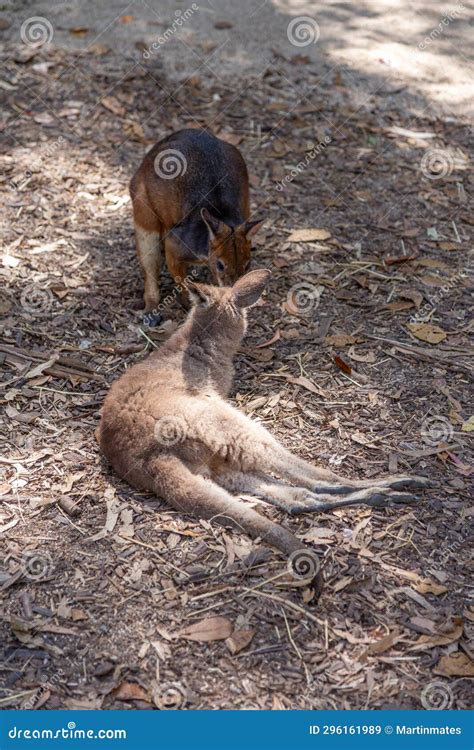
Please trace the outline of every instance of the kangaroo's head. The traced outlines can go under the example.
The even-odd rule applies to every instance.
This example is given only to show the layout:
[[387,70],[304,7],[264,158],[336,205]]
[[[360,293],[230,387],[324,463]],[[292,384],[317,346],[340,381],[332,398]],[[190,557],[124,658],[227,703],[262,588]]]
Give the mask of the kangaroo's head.
[[252,239],[263,224],[263,219],[247,221],[235,227],[231,227],[211,214],[206,208],[201,209],[201,215],[208,229],[209,235],[209,246],[208,263],[214,282],[221,287],[231,285],[245,273],[249,270],[251,258],[252,244]]
[[188,282],[187,287],[193,307],[192,316],[196,332],[203,332],[200,338],[205,337],[213,341],[225,339],[239,344],[246,331],[247,318],[246,310],[256,304],[264,290],[271,275],[269,270],[260,269],[249,272],[236,281],[231,287],[221,287],[192,282]]

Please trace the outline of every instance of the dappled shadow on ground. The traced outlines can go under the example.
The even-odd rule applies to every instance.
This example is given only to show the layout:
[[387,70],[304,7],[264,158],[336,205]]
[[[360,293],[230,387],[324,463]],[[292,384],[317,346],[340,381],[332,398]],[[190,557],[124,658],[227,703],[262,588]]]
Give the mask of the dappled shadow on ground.
[[[1,297],[5,457],[1,480],[0,536],[6,543],[1,585],[8,604],[2,621],[3,705],[58,707],[161,707],[171,683],[177,704],[188,707],[328,708],[426,707],[425,686],[439,681],[450,706],[468,707],[466,642],[473,618],[463,596],[467,549],[464,516],[469,497],[469,289],[466,274],[472,219],[468,212],[468,130],[461,116],[438,117],[421,87],[397,86],[380,74],[333,62],[328,27],[322,49],[277,52],[253,69],[237,68],[232,83],[202,66],[179,82],[165,73],[166,59],[135,62],[133,48],[110,49],[101,37],[73,59],[66,45],[33,49],[12,38],[4,60],[8,97],[5,200],[8,221]],[[372,476],[398,470],[436,476],[442,486],[409,508],[380,511],[361,509],[285,522],[312,546],[325,564],[326,588],[317,606],[308,589],[286,575],[286,563],[275,554],[247,559],[261,549],[243,536],[172,513],[161,500],[140,496],[114,477],[99,456],[93,433],[108,384],[168,333],[184,313],[171,301],[165,331],[140,330],[141,280],[134,253],[127,182],[147,146],[170,130],[191,125],[206,126],[240,146],[252,174],[253,209],[269,217],[254,263],[272,269],[273,279],[264,307],[253,313],[248,338],[237,362],[236,404],[262,421],[294,451],[351,475]],[[237,654],[222,641],[201,644],[173,637],[183,625],[215,614],[228,619],[248,645]],[[329,8],[348,28],[339,46],[348,46],[351,29],[376,17],[371,4],[350,11],[340,4]],[[313,229],[312,240],[293,241],[292,230]],[[280,24],[287,8],[264,8]],[[122,36],[138,19],[119,22]],[[399,44],[403,37],[387,28],[383,33]],[[293,293],[310,291],[295,307]],[[165,295],[174,291],[166,275]]]

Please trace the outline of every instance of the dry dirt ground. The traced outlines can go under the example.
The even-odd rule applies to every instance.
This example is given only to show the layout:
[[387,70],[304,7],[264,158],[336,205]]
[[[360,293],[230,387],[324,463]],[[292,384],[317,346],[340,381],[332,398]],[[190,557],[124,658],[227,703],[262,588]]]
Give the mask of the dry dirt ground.
[[[6,144],[3,175],[4,241],[1,272],[2,456],[0,460],[0,708],[298,708],[467,707],[472,696],[474,611],[469,597],[473,406],[472,397],[472,235],[469,104],[472,100],[472,47],[467,40],[473,16],[467,4],[371,2],[348,3],[222,2],[204,2],[180,26],[171,3],[5,3],[1,4],[3,127]],[[355,478],[397,471],[419,473],[438,479],[439,489],[422,494],[413,505],[382,510],[359,508],[289,520],[273,509],[263,508],[308,542],[324,567],[325,586],[318,602],[307,583],[291,576],[282,557],[237,533],[178,514],[161,499],[141,495],[116,479],[99,455],[94,435],[109,382],[162,341],[183,317],[166,275],[167,322],[162,329],[144,329],[140,312],[142,283],[134,252],[127,182],[148,146],[170,130],[203,125],[240,146],[251,171],[253,210],[268,217],[253,264],[273,269],[273,278],[263,306],[253,311],[247,340],[238,358],[233,400],[296,452]]]

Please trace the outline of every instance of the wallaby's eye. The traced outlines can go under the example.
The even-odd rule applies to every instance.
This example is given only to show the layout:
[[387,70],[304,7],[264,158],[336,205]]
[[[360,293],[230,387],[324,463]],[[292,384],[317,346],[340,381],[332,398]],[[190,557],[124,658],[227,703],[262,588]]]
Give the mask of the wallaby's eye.
[[225,265],[223,261],[219,259],[219,260],[216,261],[216,268],[218,272],[223,273],[225,270]]

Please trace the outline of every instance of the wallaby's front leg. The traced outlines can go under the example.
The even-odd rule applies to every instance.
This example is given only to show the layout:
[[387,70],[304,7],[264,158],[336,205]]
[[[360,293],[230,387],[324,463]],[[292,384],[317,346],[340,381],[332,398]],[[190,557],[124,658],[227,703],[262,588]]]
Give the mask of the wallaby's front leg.
[[189,299],[184,287],[183,283],[186,279],[188,270],[188,263],[177,257],[173,241],[170,239],[165,239],[165,251],[166,261],[169,272],[172,277],[174,282],[180,289],[178,296],[178,300],[183,307],[188,308],[189,306]]

